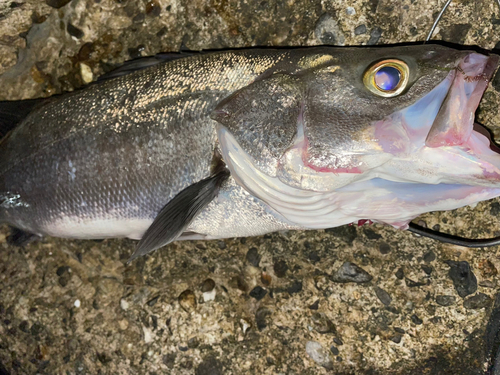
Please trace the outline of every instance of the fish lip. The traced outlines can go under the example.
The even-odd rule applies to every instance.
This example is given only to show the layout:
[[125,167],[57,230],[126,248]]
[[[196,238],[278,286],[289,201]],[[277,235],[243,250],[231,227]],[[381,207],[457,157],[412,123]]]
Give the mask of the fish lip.
[[474,115],[482,99],[490,81],[499,64],[500,56],[496,55],[485,55],[474,53],[469,53],[458,61],[455,67],[450,73],[452,80],[445,98],[441,104],[439,111],[434,118],[432,125],[429,130],[425,141],[425,145],[432,148],[446,146],[457,146],[465,144],[474,130]]

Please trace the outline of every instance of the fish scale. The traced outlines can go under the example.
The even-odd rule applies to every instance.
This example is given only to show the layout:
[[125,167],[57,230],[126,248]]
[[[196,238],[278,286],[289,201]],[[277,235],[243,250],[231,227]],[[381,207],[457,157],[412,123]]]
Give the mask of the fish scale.
[[[194,182],[208,176],[215,143],[215,130],[208,115],[219,97],[248,83],[270,66],[277,59],[235,53],[197,57],[179,60],[104,82],[58,98],[29,116],[7,139],[0,151],[0,189],[3,195],[14,191],[21,195],[25,210],[7,209],[1,213],[2,219],[30,232],[75,237],[95,237],[86,231],[72,232],[71,228],[88,225],[97,230],[96,237],[130,236],[139,238],[147,227],[139,228],[131,235],[116,228],[105,233],[91,223],[98,221],[120,226],[119,222],[131,219],[151,222],[164,204],[180,191]],[[226,75],[228,69],[232,72],[238,69],[238,74]]]

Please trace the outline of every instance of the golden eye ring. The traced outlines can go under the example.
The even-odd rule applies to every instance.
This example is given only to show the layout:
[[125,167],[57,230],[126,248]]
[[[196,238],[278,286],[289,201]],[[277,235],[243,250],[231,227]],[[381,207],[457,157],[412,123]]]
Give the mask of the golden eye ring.
[[386,98],[393,97],[400,95],[405,89],[409,80],[409,69],[407,64],[401,60],[393,59],[387,59],[378,62],[370,66],[365,72],[363,76],[363,82],[366,88],[377,96],[388,97]]

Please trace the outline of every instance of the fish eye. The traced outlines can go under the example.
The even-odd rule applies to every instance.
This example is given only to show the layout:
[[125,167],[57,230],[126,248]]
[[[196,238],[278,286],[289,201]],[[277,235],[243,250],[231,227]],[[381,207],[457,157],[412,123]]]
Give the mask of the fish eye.
[[363,78],[364,85],[373,93],[379,96],[386,97],[393,97],[402,93],[407,85],[409,77],[409,69],[406,63],[400,60],[392,59],[380,61],[370,66],[365,72]]

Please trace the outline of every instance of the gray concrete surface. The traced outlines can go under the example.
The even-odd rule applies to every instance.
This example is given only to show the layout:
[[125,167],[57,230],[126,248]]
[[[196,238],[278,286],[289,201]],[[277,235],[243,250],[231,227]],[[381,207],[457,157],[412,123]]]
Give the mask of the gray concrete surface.
[[[195,374],[482,374],[487,365],[484,343],[485,328],[498,290],[499,248],[469,249],[439,243],[379,225],[317,231],[277,233],[255,238],[174,243],[148,257],[126,265],[136,243],[128,240],[78,241],[47,238],[21,249],[6,245],[7,228],[0,229],[0,371],[12,374]],[[158,0],[142,1],[114,0],[19,0],[0,2],[0,100],[46,96],[77,88],[128,59],[168,51],[234,48],[257,46],[363,45],[423,41],[444,1],[321,0]],[[492,50],[500,39],[500,11],[493,0],[473,1],[453,1],[433,38]],[[500,203],[492,201],[452,212],[428,214],[421,218],[429,228],[437,225],[446,232],[473,237],[500,235]],[[500,78],[487,92],[478,113],[480,121],[500,136]],[[451,261],[467,261],[476,279],[477,290],[462,299],[450,276]],[[356,264],[369,274],[361,283],[341,283],[334,277],[347,261]],[[466,289],[475,290],[471,273],[462,279]]]

